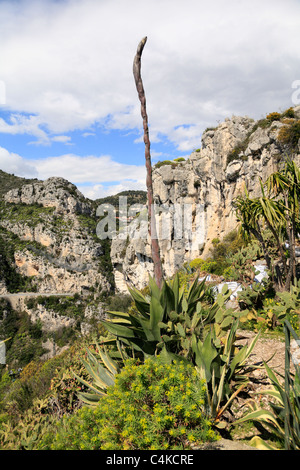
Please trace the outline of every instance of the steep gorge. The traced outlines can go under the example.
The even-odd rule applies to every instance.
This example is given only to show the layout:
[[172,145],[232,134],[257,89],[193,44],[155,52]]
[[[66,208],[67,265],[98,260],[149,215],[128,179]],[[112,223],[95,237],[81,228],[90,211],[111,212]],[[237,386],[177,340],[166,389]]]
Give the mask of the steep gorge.
[[[91,201],[84,197],[73,184],[62,178],[53,177],[43,181],[23,179],[1,172],[0,225],[0,295],[4,296],[27,292],[32,297],[42,297],[39,302],[31,302],[29,306],[21,295],[21,306],[34,321],[41,320],[46,330],[54,330],[55,326],[68,325],[72,327],[79,321],[74,314],[70,318],[68,309],[62,314],[63,296],[69,296],[77,306],[81,316],[82,331],[87,331],[86,320],[103,316],[103,299],[115,292],[127,293],[127,284],[140,288],[147,286],[149,274],[153,274],[150,243],[147,227],[147,208],[145,202],[145,194],[129,194],[128,205],[139,202],[135,217],[128,217],[128,232],[117,231],[111,241],[101,239],[96,229],[98,223],[97,206],[111,202],[117,213],[118,195],[110,200]],[[290,149],[286,130],[300,122],[300,106],[281,114],[272,113],[264,119],[255,122],[252,118],[232,116],[212,129],[207,129],[202,136],[201,148],[192,152],[188,159],[160,162],[153,167],[153,183],[155,203],[158,209],[157,222],[164,273],[166,277],[171,276],[187,262],[199,257],[208,258],[214,239],[222,239],[237,226],[233,202],[247,188],[251,196],[260,194],[259,178],[264,179],[282,164],[287,153],[292,153],[294,159],[300,164],[299,136],[295,146]],[[43,297],[58,296],[60,316]]]
[[[300,117],[300,105],[283,113],[272,113],[265,118],[257,121],[247,117],[237,117],[227,118],[215,128],[206,130],[203,134],[201,148],[193,152],[186,161],[161,162],[153,168],[153,183],[155,203],[158,207],[157,224],[160,235],[160,246],[165,276],[172,276],[184,263],[200,256],[204,258],[209,256],[213,239],[221,239],[238,225],[233,205],[234,199],[247,189],[251,197],[260,195],[260,177],[263,181],[272,173],[278,169],[288,154],[300,164],[300,143],[298,132]],[[120,236],[112,240],[111,258],[114,269],[117,290],[125,291],[128,283],[140,288],[147,286],[149,273],[153,274],[149,236],[140,236],[141,222],[138,218],[131,223],[128,237]],[[297,141],[291,146],[289,140],[289,130],[295,128]],[[175,235],[179,225],[182,229],[181,236]],[[185,208],[187,212],[187,219],[182,215]],[[169,236],[164,236],[164,229]]]

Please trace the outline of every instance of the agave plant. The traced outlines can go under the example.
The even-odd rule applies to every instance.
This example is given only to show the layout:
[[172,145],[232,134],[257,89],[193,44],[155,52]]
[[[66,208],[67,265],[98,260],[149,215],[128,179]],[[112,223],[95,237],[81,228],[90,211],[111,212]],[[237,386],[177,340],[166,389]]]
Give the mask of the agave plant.
[[[299,399],[300,393],[300,388],[299,375],[295,383],[292,397],[287,397],[283,387],[279,382],[272,370],[265,364],[268,375],[273,385],[269,390],[265,390],[259,393],[270,397],[273,401],[269,401],[270,409],[261,408],[254,402],[249,405],[251,410],[248,414],[234,423],[236,425],[249,421],[259,422],[261,424],[280,441],[284,443],[286,435],[285,422],[285,416],[286,412],[285,403],[288,401],[290,405],[291,419],[290,427],[289,431],[290,435],[290,447],[295,450],[300,450],[300,403]],[[277,450],[277,448],[264,440],[259,436],[255,436],[250,442],[254,447],[265,450]]]
[[[133,347],[135,351],[145,356],[158,354],[162,352],[166,357],[173,358],[179,355],[181,359],[186,359],[194,363],[194,352],[192,348],[193,338],[200,338],[204,335],[204,331],[214,322],[216,330],[218,336],[225,334],[237,314],[233,309],[226,309],[225,303],[229,298],[231,293],[227,287],[217,296],[216,300],[212,305],[205,301],[206,291],[205,279],[200,282],[197,276],[186,293],[184,287],[179,285],[179,278],[177,274],[173,280],[163,282],[161,289],[158,288],[154,280],[149,278],[150,296],[145,296],[136,289],[129,289],[136,308],[136,312],[118,312],[112,311],[108,312],[109,318],[102,322],[109,332],[126,347]],[[112,340],[108,339],[105,343],[112,344]]]
[[[285,383],[282,385],[272,370],[265,362],[266,371],[271,383],[271,388],[260,392],[260,394],[270,397],[269,409],[261,408],[255,403],[250,403],[250,407],[251,411],[246,415],[232,424],[236,425],[248,421],[252,421],[260,423],[264,427],[278,440],[283,444],[286,450],[300,450],[300,367],[296,362],[295,367],[295,373],[294,378],[289,371],[289,365],[286,361],[285,368]],[[278,448],[258,436],[256,436],[249,442],[254,446],[260,449],[267,450],[275,450]],[[287,320],[284,325],[289,328],[293,335],[298,341],[300,340]],[[286,350],[286,360],[289,355]],[[287,349],[287,339],[286,341],[286,347]]]
[[92,351],[90,347],[86,351],[87,355],[86,359],[82,359],[83,365],[93,381],[89,382],[78,375],[73,371],[73,373],[77,380],[87,387],[91,391],[87,392],[79,392],[78,395],[82,402],[91,407],[96,406],[101,398],[106,394],[107,388],[114,385],[116,375],[120,372],[121,368],[117,361],[112,358],[105,348],[100,347],[96,341],[96,351]]
[[195,354],[196,367],[199,373],[201,379],[205,379],[207,384],[207,399],[210,417],[214,420],[214,425],[218,427],[223,427],[223,423],[220,421],[223,414],[232,402],[235,397],[242,391],[249,382],[249,373],[258,366],[253,366],[247,361],[260,335],[256,335],[250,344],[238,347],[236,343],[237,337],[238,320],[235,320],[232,324],[225,337],[221,339],[216,336],[215,329],[211,328],[202,342],[200,339],[193,341],[193,350]]

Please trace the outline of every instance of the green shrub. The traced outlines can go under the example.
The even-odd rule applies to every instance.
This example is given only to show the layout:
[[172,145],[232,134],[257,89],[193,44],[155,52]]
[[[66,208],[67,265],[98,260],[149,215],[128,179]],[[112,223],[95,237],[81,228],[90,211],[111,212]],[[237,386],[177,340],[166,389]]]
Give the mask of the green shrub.
[[56,434],[49,433],[47,437],[42,439],[38,445],[38,449],[65,450],[130,450],[161,449],[190,449],[192,444],[197,444],[218,439],[216,433],[211,429],[211,425],[205,414],[206,400],[206,387],[204,381],[200,381],[194,367],[183,363],[165,364],[159,357],[147,359],[142,365],[130,361],[116,377],[115,385],[108,390],[108,394],[100,400],[99,405],[93,409],[84,407],[71,417],[63,419],[58,425]]
[[295,113],[293,108],[291,107],[289,108],[285,111],[283,112],[281,116],[284,118],[295,118]]
[[203,269],[202,268],[202,267],[205,261],[204,260],[200,258],[197,258],[193,260],[189,263],[190,268],[193,270]]
[[[271,388],[259,392],[270,398],[269,404],[269,408],[264,407],[260,408],[255,402],[249,402],[250,412],[234,423],[235,426],[247,421],[256,422],[270,434],[271,442],[265,441],[259,435],[252,438],[251,443],[256,447],[263,450],[278,450],[278,448],[288,450],[300,450],[300,368],[298,364],[295,364],[295,373],[291,373],[286,366],[284,385],[277,377],[273,370],[265,363],[264,363],[271,387]],[[285,322],[285,328],[288,328],[296,341],[300,340],[296,333],[288,322]],[[289,352],[290,346],[285,332],[285,350],[286,357],[289,357]]]
[[286,146],[289,150],[294,151],[298,148],[297,147],[300,137],[300,120],[298,120],[290,119],[279,131],[278,136],[278,140],[282,145]]
[[36,399],[34,402],[34,406],[32,409],[28,409],[23,415],[17,426],[14,427],[11,422],[4,420],[0,428],[0,450],[34,450],[38,441],[40,440],[43,435],[54,430],[56,421],[55,417],[46,413],[47,407],[47,402],[44,400]]
[[265,117],[270,121],[272,122],[275,121],[279,121],[281,118],[281,114],[277,112],[273,112],[269,114]]
[[155,167],[156,169],[166,165],[175,165],[177,164],[173,161],[167,160],[163,161],[158,161],[155,165]]

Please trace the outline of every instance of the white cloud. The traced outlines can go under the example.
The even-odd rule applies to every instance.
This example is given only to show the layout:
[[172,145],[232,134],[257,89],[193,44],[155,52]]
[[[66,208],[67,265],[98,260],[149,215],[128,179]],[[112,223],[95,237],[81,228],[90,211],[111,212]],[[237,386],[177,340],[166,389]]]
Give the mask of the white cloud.
[[71,145],[71,138],[70,136],[62,135],[58,135],[60,136],[55,136],[50,139],[54,142],[58,142],[63,143],[70,145]]
[[[204,128],[231,114],[246,114],[256,117],[279,108],[291,106],[291,83],[299,77],[300,4],[298,0],[231,1],[211,0],[153,0],[149,2],[138,0],[86,0],[50,1],[26,0],[0,3],[0,26],[2,33],[0,48],[1,78],[6,88],[6,109],[13,111],[15,122],[0,121],[0,132],[27,133],[35,137],[39,143],[49,144],[53,135],[65,134],[75,129],[87,130],[95,122],[113,129],[141,128],[140,109],[132,75],[132,62],[139,40],[147,34],[148,40],[142,59],[142,74],[146,92],[149,119],[153,142],[165,135],[183,150],[193,147]],[[28,113],[26,117],[19,117],[22,112]]]
[[126,190],[141,190],[146,191],[145,182],[141,181],[130,181],[121,181],[120,183],[106,186],[101,184],[97,184],[89,186],[83,185],[77,185],[78,189],[87,197],[94,200],[100,198],[118,194],[119,193]]
[[14,153],[11,153],[4,148],[0,146],[0,168],[4,171],[8,173],[14,174],[17,176],[21,176],[25,177],[30,178],[38,177],[38,172],[34,165],[32,165],[30,161],[27,161],[20,156]]
[[53,176],[62,177],[73,183],[82,191],[84,195],[92,199],[118,193],[119,192],[128,189],[141,189],[145,190],[146,171],[144,166],[122,164],[115,161],[109,156],[88,156],[84,157],[71,154],[37,160],[31,160],[23,158],[19,155],[9,152],[7,149],[0,147],[0,168],[5,171],[20,176],[30,178],[37,178],[43,180]]
[[122,164],[115,161],[109,156],[79,156],[70,154],[34,160],[34,165],[41,179],[45,179],[52,176],[61,176],[76,184],[89,182],[94,183],[106,183],[123,180],[143,181],[145,178],[145,167],[136,165]]

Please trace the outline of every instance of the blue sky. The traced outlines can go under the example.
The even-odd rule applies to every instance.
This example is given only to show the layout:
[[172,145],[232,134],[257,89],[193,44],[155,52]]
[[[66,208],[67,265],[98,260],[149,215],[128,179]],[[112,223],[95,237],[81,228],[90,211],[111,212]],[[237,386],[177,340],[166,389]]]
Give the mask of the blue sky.
[[232,115],[247,115],[256,119],[292,106],[293,83],[300,80],[300,0],[229,0],[88,0],[0,0],[0,168],[16,175],[44,179],[53,176],[62,176],[75,184],[88,197],[95,198],[113,194],[125,189],[145,189],[144,146],[142,138],[142,122],[139,103],[132,73],[132,64],[138,43],[145,36],[149,37],[142,58],[142,76],[146,93],[150,132],[152,162],[188,155],[200,146],[203,129],[216,125]]

